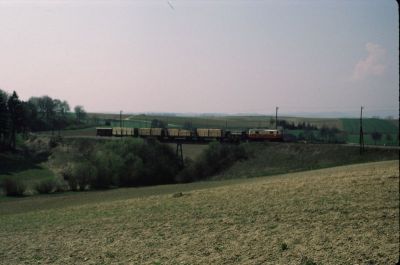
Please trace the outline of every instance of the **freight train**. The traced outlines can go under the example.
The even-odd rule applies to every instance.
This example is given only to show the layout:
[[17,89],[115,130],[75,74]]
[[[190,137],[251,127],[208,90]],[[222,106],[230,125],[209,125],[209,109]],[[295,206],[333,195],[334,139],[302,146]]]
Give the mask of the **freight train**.
[[192,130],[176,128],[137,128],[115,127],[111,128],[96,128],[96,136],[135,137],[149,139],[156,139],[160,141],[166,141],[203,142],[212,141],[214,140],[224,142],[260,141],[283,141],[283,134],[281,130],[273,129],[251,129],[244,131],[230,131],[221,129],[207,128],[200,128]]

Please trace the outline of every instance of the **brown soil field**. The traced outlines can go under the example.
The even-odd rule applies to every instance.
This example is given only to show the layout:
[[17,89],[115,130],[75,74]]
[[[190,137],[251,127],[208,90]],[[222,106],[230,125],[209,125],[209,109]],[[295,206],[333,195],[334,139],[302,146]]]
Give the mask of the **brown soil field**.
[[[117,196],[118,190],[101,192],[102,200],[88,200],[89,193],[73,193],[67,196],[52,195],[0,201],[0,260],[2,264],[304,264],[395,264],[399,257],[399,161],[388,161],[347,166],[274,176],[232,181],[220,182],[213,187],[203,183],[190,184],[190,190],[184,185],[168,185],[169,194],[164,193],[166,186],[152,187],[152,193],[144,192],[147,188],[121,189],[132,194],[122,199]],[[81,204],[77,203],[80,196],[85,197]]]

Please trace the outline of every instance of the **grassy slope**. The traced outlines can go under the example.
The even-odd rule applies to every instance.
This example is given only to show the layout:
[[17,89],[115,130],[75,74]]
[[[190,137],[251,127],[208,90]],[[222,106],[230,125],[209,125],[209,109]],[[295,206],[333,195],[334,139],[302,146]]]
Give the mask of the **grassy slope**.
[[[375,131],[378,131],[382,133],[396,133],[398,130],[398,126],[396,126],[396,124],[389,120],[371,118],[369,119],[363,119],[363,129],[364,133],[371,133]],[[360,129],[359,126],[359,119],[341,119],[343,126],[344,130],[348,131],[350,133],[354,133],[358,134]]]
[[0,154],[0,185],[2,180],[6,178],[15,178],[20,180],[24,182],[28,185],[28,188],[32,189],[34,184],[42,180],[54,178],[54,173],[50,170],[42,163],[38,163],[24,158],[20,155],[12,154]]
[[[392,145],[399,146],[398,137],[398,131],[399,133],[398,123],[394,122],[391,120],[376,119],[372,118],[370,119],[363,119],[364,142],[367,144],[375,144],[375,143],[370,134],[376,131],[382,133],[382,139],[376,143],[379,145]],[[353,143],[359,143],[359,133],[360,127],[358,119],[341,119],[343,124],[343,128],[348,134],[348,142]],[[392,140],[387,140],[386,137],[387,134],[391,134]]]
[[327,144],[305,144],[283,143],[247,143],[244,146],[249,154],[249,159],[235,163],[235,165],[219,175],[214,177],[216,179],[245,178],[278,174],[314,169],[331,167],[349,164],[376,161],[399,159],[399,151],[392,149],[367,148],[365,152],[360,156],[358,147],[350,146]]
[[[89,264],[108,264],[112,263],[131,264],[305,264],[305,260],[312,260],[319,264],[395,264],[398,258],[399,238],[399,224],[398,161],[385,162],[357,165],[298,173],[273,177],[213,183],[221,186],[212,188],[203,183],[164,186],[136,189],[129,189],[92,193],[77,193],[67,196],[55,197],[37,196],[28,204],[25,199],[17,199],[0,203],[0,258],[5,264],[38,263],[73,264],[85,262]],[[172,194],[183,190],[185,196],[174,198]],[[283,242],[289,247],[282,251]]]

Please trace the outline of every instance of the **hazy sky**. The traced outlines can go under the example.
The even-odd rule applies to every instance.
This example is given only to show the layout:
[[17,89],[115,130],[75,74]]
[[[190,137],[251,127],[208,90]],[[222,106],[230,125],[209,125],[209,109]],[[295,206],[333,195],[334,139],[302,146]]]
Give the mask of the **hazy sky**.
[[4,1],[0,1],[0,88],[9,92],[16,90],[24,101],[30,97],[46,95],[68,101],[72,107],[80,103],[89,112],[194,112],[255,113],[273,114],[277,105],[282,113],[307,112],[345,112],[357,115],[361,104],[365,106],[367,114],[397,115],[399,106],[398,8],[396,1],[316,1],[185,1],[181,0],[159,1]]

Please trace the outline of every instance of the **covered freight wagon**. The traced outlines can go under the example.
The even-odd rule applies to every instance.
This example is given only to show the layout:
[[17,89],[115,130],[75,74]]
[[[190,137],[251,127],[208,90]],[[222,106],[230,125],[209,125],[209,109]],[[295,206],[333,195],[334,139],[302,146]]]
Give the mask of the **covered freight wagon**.
[[144,138],[149,137],[162,137],[166,134],[165,133],[163,128],[139,128],[138,130],[138,134],[139,136]]
[[192,131],[184,129],[173,128],[169,128],[168,130],[167,128],[167,137],[171,139],[187,139],[191,137],[192,135]]
[[224,134],[223,130],[219,129],[214,129],[200,128],[196,130],[196,133],[198,138],[207,140],[212,139],[219,139],[223,137],[224,135]]
[[120,136],[118,137],[125,136],[136,136],[134,128],[118,127],[113,127],[112,130],[112,136]]

